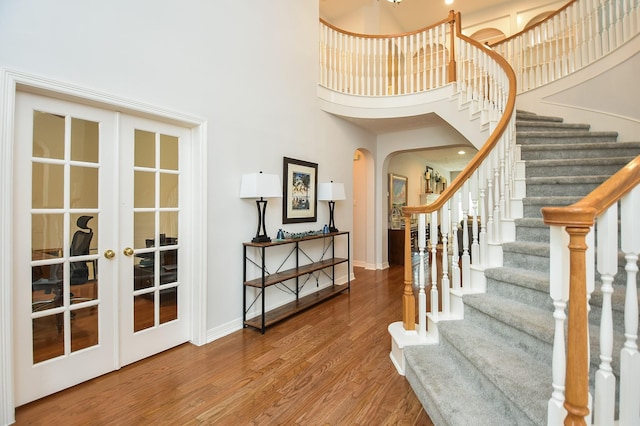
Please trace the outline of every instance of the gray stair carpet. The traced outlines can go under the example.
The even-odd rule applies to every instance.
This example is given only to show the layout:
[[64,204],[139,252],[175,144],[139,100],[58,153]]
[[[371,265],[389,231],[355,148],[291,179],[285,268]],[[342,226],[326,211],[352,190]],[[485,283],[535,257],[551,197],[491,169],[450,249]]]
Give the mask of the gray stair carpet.
[[[549,294],[549,227],[543,223],[540,208],[547,206],[567,206],[580,200],[640,153],[640,142],[617,142],[617,132],[592,132],[588,124],[564,123],[562,118],[537,115],[531,112],[518,111],[516,117],[516,139],[526,166],[526,196],[523,200],[524,217],[516,220],[516,241],[503,244],[503,267],[486,269],[487,293],[464,296],[465,320],[438,323],[440,344],[430,346],[411,346],[404,349],[407,380],[422,403],[435,425],[543,425],[547,423],[547,406],[552,390],[551,364],[554,329],[553,304]],[[591,375],[596,373],[599,362],[599,321],[602,296],[598,275],[596,289],[591,298],[592,308],[590,317],[591,357]],[[624,289],[623,274],[618,274],[615,279],[613,300],[614,324],[621,325]],[[613,368],[618,371],[619,357],[614,353]],[[621,344],[623,336],[615,334],[616,344]],[[624,257],[619,262],[623,271]]]

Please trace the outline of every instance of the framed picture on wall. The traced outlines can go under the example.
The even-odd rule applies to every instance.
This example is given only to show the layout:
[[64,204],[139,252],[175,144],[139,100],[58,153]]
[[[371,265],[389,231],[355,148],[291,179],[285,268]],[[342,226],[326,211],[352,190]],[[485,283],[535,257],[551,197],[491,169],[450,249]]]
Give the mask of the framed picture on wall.
[[284,157],[283,166],[283,223],[317,222],[317,175],[318,165],[315,163]]
[[402,207],[407,205],[408,199],[408,194],[407,189],[408,179],[406,176],[390,173],[389,176],[389,220],[391,229],[397,229],[402,227],[403,223]]

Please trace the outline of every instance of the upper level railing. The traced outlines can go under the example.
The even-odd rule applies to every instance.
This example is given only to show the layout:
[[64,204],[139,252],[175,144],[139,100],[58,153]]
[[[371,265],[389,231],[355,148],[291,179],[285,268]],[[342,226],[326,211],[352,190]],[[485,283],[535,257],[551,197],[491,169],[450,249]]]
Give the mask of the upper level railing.
[[455,79],[455,65],[453,61],[452,39],[453,14],[448,18],[424,29],[399,35],[385,35],[373,36],[356,34],[341,30],[320,19],[319,77],[321,85],[334,91],[363,96],[388,96],[421,92],[441,87]]
[[529,28],[502,41],[492,44],[491,47],[508,61],[516,72],[519,94],[559,79],[584,67],[601,58],[637,34],[640,22],[640,10],[637,0],[573,0],[544,20]]

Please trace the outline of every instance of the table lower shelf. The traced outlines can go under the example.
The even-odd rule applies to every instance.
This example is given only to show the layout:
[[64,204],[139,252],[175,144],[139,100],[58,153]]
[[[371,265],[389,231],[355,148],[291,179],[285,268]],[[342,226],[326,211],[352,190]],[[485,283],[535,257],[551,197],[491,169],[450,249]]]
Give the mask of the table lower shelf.
[[[349,289],[349,285],[344,284],[342,285],[335,285],[325,288],[269,311],[264,314],[265,318],[265,327],[269,326],[317,304]],[[245,320],[243,325],[252,327],[262,331],[262,315],[258,316]]]

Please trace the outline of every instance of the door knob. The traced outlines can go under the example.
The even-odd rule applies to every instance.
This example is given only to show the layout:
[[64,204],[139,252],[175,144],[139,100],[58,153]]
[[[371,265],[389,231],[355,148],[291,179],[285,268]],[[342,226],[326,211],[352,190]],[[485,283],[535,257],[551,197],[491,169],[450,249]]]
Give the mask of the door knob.
[[124,255],[129,257],[133,255],[134,254],[134,250],[132,248],[128,247],[123,250]]
[[109,249],[104,252],[104,257],[108,259],[111,259],[115,257],[116,253],[112,250]]

